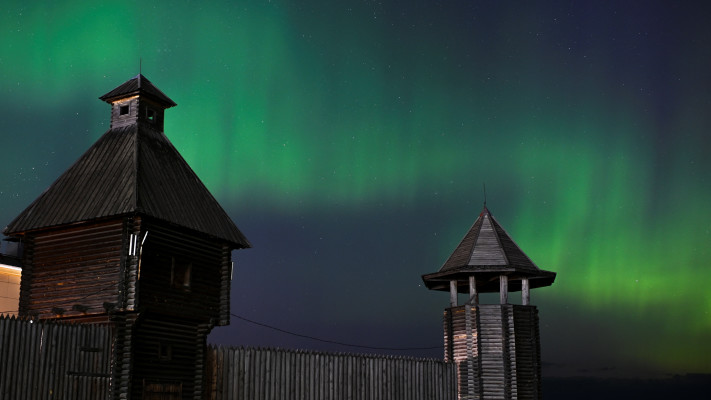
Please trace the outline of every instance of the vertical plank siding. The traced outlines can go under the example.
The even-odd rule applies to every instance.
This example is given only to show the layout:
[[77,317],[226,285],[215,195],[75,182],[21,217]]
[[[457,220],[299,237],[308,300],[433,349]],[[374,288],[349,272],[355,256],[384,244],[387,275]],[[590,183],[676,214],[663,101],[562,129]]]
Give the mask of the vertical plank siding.
[[518,399],[532,400],[542,398],[541,380],[541,358],[538,311],[536,307],[515,307],[513,308],[514,314],[514,319],[517,325],[517,334],[515,339],[517,363],[517,381],[519,382]]
[[537,307],[533,306],[509,305],[466,305],[447,309],[444,314],[445,342],[445,360],[457,363],[459,399],[520,399],[533,400],[542,398],[540,379],[541,375],[540,344]]
[[206,368],[206,400],[289,399],[318,400],[324,399],[403,400],[453,400],[457,398],[455,365],[438,360],[385,356],[318,352],[278,349],[268,349],[235,347],[227,348],[210,346],[207,351]]
[[97,400],[109,398],[112,351],[112,330],[106,325],[84,325],[66,324],[49,321],[33,321],[17,319],[13,317],[0,316],[0,398],[18,400],[54,399]]

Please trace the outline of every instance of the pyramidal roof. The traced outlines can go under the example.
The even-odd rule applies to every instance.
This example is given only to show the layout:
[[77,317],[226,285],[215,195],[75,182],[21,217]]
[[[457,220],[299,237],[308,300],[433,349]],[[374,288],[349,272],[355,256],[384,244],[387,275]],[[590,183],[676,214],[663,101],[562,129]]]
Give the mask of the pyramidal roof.
[[[423,275],[423,280],[429,289],[449,290],[448,281],[453,280],[465,280],[471,275],[476,275],[484,278],[491,277],[497,277],[502,274],[514,277],[528,278],[534,287],[546,286],[552,284],[556,274],[552,272],[539,269],[536,265],[518,246],[491,214],[485,205],[483,209],[473,225],[437,273]],[[492,291],[498,290],[498,286],[492,287]]]
[[[165,135],[149,124],[137,120],[135,123],[110,129],[46,190],[4,229],[4,234],[12,235],[30,231],[111,217],[133,214],[149,216],[227,241],[237,248],[251,247],[248,241]],[[123,90],[123,95],[112,94],[113,98],[130,95],[133,85],[137,84],[139,96],[145,91],[163,94],[145,79],[139,79],[139,75],[106,95]]]
[[135,95],[140,95],[151,98],[167,108],[178,105],[174,102],[154,85],[144,76],[141,74],[138,75],[98,98],[109,103],[115,100]]

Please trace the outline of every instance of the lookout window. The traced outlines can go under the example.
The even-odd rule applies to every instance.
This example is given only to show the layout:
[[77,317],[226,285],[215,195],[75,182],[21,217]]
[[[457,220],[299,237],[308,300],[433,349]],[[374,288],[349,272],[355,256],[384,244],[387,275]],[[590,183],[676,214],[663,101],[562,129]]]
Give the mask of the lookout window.
[[171,287],[186,290],[184,291],[189,291],[191,286],[191,277],[192,263],[180,260],[173,256],[172,260],[171,271]]
[[168,361],[172,360],[172,348],[171,344],[159,343],[158,348],[158,359],[162,361]]
[[119,108],[119,115],[128,115],[129,113],[129,105],[120,105]]
[[147,109],[146,110],[146,117],[148,121],[153,122],[155,121],[155,111],[149,108]]

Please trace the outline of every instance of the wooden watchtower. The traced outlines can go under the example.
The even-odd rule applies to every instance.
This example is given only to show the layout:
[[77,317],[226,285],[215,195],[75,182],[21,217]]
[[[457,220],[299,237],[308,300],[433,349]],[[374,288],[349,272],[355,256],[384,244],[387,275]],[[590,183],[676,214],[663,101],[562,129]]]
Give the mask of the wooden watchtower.
[[[457,363],[458,375],[459,399],[542,399],[539,326],[537,308],[530,304],[530,289],[551,285],[555,279],[556,273],[539,269],[520,249],[485,206],[478,218],[457,247],[438,272],[423,275],[424,284],[430,289],[450,292],[450,307],[444,311],[444,328],[445,360]],[[499,292],[500,304],[479,304],[479,293]],[[508,297],[510,291],[522,291],[521,305],[509,304]],[[465,304],[458,305],[458,293],[466,293],[469,297]]]
[[5,228],[4,233],[23,244],[19,315],[31,318],[69,320],[81,323],[106,323],[114,328],[111,399],[192,399],[201,397],[204,353],[207,335],[213,327],[230,324],[231,250],[250,247],[247,240],[163,133],[165,109],[177,105],[140,73],[100,98],[111,105],[111,128],[44,192]]

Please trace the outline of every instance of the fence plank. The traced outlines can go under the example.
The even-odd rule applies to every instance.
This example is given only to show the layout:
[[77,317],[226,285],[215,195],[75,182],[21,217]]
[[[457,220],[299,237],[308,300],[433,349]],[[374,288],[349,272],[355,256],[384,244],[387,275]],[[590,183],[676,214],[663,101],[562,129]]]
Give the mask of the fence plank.
[[234,347],[228,348],[211,346],[206,353],[209,358],[205,364],[214,366],[206,371],[212,390],[210,399],[223,400],[290,398],[321,400],[326,399],[344,399],[400,400],[429,399],[454,400],[457,396],[457,386],[455,364],[439,360],[386,356],[318,352],[294,350]]
[[0,316],[0,364],[7,368],[0,368],[0,399],[39,400],[54,398],[63,398],[100,400],[108,398],[110,380],[112,334],[108,326],[63,324],[52,321],[34,321],[4,316]]

